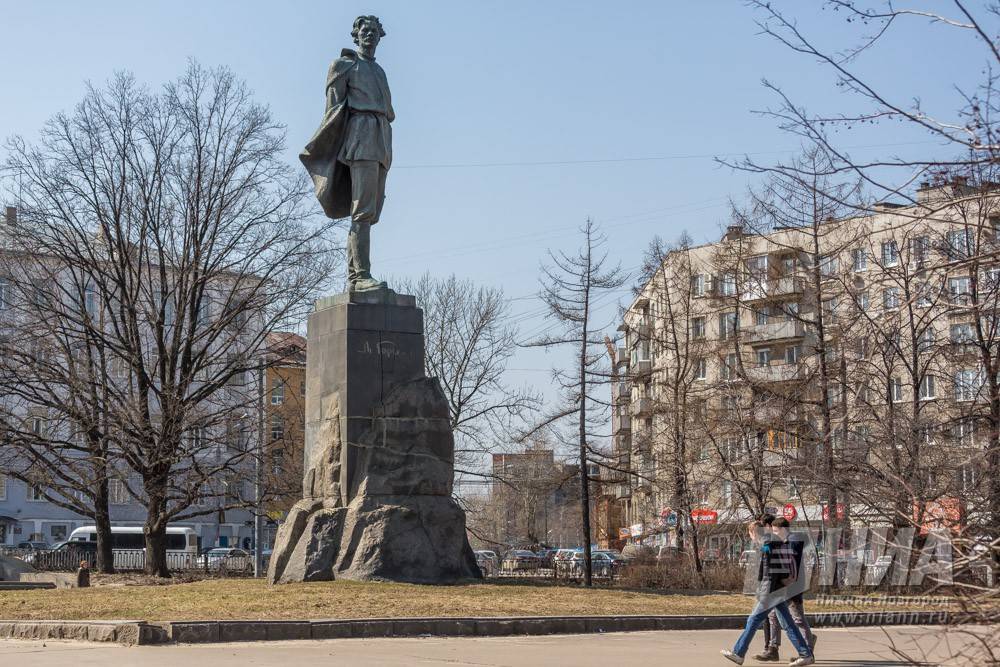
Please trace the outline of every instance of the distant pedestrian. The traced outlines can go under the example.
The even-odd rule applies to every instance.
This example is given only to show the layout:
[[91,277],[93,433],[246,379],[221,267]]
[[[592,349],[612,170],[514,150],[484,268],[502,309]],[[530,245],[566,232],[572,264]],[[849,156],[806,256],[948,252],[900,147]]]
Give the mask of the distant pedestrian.
[[[726,650],[721,651],[722,655],[735,664],[742,665],[751,642],[757,630],[766,621],[771,608],[777,612],[781,628],[786,632],[799,657],[789,663],[790,667],[803,667],[814,664],[815,660],[807,643],[798,629],[789,611],[786,599],[789,593],[786,587],[798,580],[798,573],[794,551],[786,541],[776,539],[776,535],[765,535],[765,540],[761,546],[761,558],[758,573],[758,586],[757,601],[753,610],[748,617],[744,630],[737,641],[732,651]],[[784,526],[787,538],[787,521]],[[773,523],[777,523],[780,519],[775,519]]]
[[90,570],[88,561],[82,560],[76,573],[76,586],[79,588],[83,588],[90,587]]

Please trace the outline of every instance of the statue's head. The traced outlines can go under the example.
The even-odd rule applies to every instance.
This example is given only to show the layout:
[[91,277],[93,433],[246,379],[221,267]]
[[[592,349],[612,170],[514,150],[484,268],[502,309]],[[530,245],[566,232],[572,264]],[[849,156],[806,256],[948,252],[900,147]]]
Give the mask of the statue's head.
[[356,45],[365,51],[374,51],[382,37],[386,34],[378,17],[371,15],[361,15],[354,22],[351,34]]

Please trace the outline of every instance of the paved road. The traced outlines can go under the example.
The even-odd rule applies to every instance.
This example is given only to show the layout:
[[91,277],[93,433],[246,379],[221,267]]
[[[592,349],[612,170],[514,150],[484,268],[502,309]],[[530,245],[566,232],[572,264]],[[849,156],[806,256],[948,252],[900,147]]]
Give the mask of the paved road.
[[[291,667],[299,665],[402,666],[435,665],[493,667],[617,666],[646,665],[692,666],[731,665],[718,654],[720,647],[729,647],[738,635],[732,631],[676,631],[535,637],[370,639],[172,646],[126,647],[58,641],[0,641],[0,665],[60,666],[225,667],[268,665]],[[908,627],[889,630],[887,635],[878,629],[834,629],[818,630],[817,664],[833,667],[863,667],[911,665],[893,654],[888,645],[894,641],[898,647],[935,664],[956,653],[964,643],[960,636],[923,628]],[[947,661],[947,665],[984,664],[982,660]],[[786,648],[780,664],[785,663],[790,654]]]

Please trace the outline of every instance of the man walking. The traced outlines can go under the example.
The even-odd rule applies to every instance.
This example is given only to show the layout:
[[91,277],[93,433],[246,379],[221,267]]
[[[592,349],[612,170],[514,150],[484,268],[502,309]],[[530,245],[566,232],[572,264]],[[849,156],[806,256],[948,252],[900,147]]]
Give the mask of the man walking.
[[[786,545],[791,551],[795,560],[794,567],[795,571],[801,573],[805,543],[799,534],[790,533],[789,522],[785,519],[780,517],[773,520],[771,524],[772,532],[777,540]],[[788,607],[795,624],[804,638],[808,641],[810,648],[813,652],[818,638],[811,630],[805,617],[803,595],[804,584],[795,587],[796,592],[787,599]],[[769,614],[768,621],[764,626],[765,632],[765,651],[754,656],[755,660],[766,662],[775,662],[779,660],[779,652],[781,637],[779,620],[776,611],[772,609]],[[796,578],[797,582],[804,582],[800,575]]]
[[[794,551],[787,541],[778,540],[776,535],[765,535],[765,540],[761,547],[761,559],[758,571],[759,584],[756,605],[747,620],[745,628],[731,651],[723,650],[722,655],[735,664],[742,665],[754,635],[762,623],[766,622],[770,610],[774,609],[778,616],[780,626],[787,634],[799,657],[790,663],[790,667],[803,667],[814,664],[815,660],[810,649],[791,616],[786,600],[789,593],[788,586],[798,581],[798,571]],[[783,520],[786,538],[788,522],[780,518],[775,520],[773,525]]]

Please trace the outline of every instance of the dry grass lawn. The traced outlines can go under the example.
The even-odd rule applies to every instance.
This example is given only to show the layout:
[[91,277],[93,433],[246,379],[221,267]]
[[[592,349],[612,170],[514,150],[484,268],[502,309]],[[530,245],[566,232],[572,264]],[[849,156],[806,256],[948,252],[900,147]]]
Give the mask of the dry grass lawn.
[[[164,585],[100,586],[91,588],[0,592],[0,620],[48,619],[88,619],[99,620],[128,619],[154,621],[181,620],[336,619],[406,617],[657,614],[745,614],[750,610],[752,598],[737,594],[664,594],[606,589],[583,590],[577,587],[523,584],[469,584],[449,586],[431,586],[384,583],[333,582],[271,586],[257,579],[228,579]],[[838,607],[823,607],[828,612]]]

